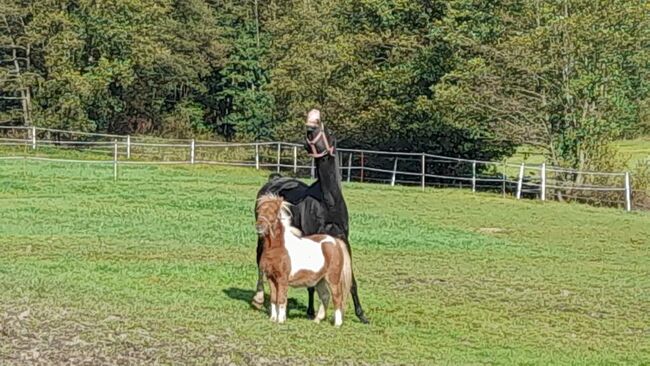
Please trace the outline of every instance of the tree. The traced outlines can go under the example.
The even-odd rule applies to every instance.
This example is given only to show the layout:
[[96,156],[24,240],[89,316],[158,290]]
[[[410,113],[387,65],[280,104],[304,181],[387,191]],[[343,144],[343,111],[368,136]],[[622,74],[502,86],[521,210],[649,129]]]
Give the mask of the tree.
[[229,1],[221,3],[220,23],[224,30],[224,42],[227,46],[227,55],[223,66],[214,79],[212,91],[216,97],[215,102],[219,109],[216,125],[220,133],[226,137],[247,140],[269,139],[273,134],[273,121],[272,116],[274,105],[274,99],[267,89],[269,80],[268,71],[262,67],[262,60],[268,47],[268,37],[260,33],[260,9],[256,0],[253,4],[249,1]]
[[[501,2],[488,5],[462,0],[452,2],[444,22],[448,40],[455,46],[458,56],[457,67],[445,77],[436,90],[447,115],[462,125],[488,125],[500,138],[533,145],[543,150],[554,164],[573,167],[581,170],[596,169],[608,153],[607,144],[638,124],[640,112],[638,101],[647,95],[647,86],[640,76],[644,67],[638,60],[640,34],[644,20],[642,5],[637,1],[597,2],[579,0],[556,2]],[[482,31],[475,32],[480,16],[490,20],[478,28]]]
[[143,126],[161,130],[167,115],[175,110],[175,105],[196,98],[207,91],[203,79],[221,65],[222,46],[217,42],[218,32],[213,10],[202,0],[165,3],[143,0],[98,1],[84,0],[69,2],[23,0],[20,5],[25,12],[25,37],[32,47],[29,59],[40,80],[34,87],[34,117],[40,125],[83,130],[131,131]]
[[267,26],[274,40],[270,53],[271,89],[276,101],[276,120],[286,121],[277,131],[282,137],[298,139],[305,111],[315,106],[324,110],[324,117],[337,133],[341,146],[409,151],[426,151],[463,157],[494,158],[510,152],[513,144],[502,141],[485,144],[490,137],[489,129],[472,126],[453,125],[442,119],[436,108],[433,88],[453,66],[452,50],[435,25],[444,15],[443,2],[417,1],[377,0],[363,2],[343,0],[342,1],[288,2],[285,12]]
[[0,53],[0,123],[8,123],[20,120],[26,125],[31,125],[32,119],[31,86],[34,81],[34,75],[30,69],[30,57],[31,45],[25,35],[25,20],[28,14],[22,7],[20,2],[14,1],[0,5]]

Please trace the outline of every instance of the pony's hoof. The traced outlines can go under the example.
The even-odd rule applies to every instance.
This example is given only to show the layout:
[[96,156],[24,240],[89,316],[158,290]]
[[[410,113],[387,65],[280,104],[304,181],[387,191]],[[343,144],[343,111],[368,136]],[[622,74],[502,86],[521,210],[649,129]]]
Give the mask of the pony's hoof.
[[276,316],[272,316],[269,318],[271,322],[277,322],[277,318]]
[[263,308],[264,304],[264,292],[261,291],[257,293],[256,294],[253,298],[251,304],[253,307],[259,310]]

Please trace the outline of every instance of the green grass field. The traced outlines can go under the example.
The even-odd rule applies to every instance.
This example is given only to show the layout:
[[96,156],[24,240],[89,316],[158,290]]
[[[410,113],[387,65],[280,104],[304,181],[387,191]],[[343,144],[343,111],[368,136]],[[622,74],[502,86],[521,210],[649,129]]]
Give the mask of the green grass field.
[[254,196],[268,174],[249,169],[206,167],[122,167],[119,181],[112,181],[112,166],[0,160],[0,364],[206,363],[265,364],[345,363],[390,364],[650,364],[650,215],[571,204],[515,200],[457,190],[429,190],[348,183],[343,187],[351,214],[351,246],[363,304],[372,323],[366,326],[357,322],[350,305],[344,326],[337,330],[329,323],[314,324],[305,318],[306,290],[292,290],[288,323],[276,325],[249,305],[256,277],[253,211]]
[[623,140],[616,143],[616,146],[619,150],[625,157],[629,157],[630,161],[629,163],[630,167],[635,167],[639,163],[646,162],[650,164],[650,136],[646,136],[632,140]]
[[[646,136],[631,140],[621,140],[617,141],[613,144],[621,158],[627,160],[627,166],[631,169],[635,169],[639,163],[650,163],[650,136]],[[528,164],[541,164],[546,160],[543,154],[538,150],[530,146],[523,146],[518,149],[514,155],[505,160],[509,163],[517,164],[524,162]]]

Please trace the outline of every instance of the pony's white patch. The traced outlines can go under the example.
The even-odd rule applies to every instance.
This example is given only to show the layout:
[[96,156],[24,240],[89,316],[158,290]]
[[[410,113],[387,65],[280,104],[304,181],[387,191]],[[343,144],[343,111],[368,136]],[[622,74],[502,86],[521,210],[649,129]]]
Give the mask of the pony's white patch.
[[336,242],[333,238],[328,236],[320,242],[316,242],[312,240],[304,238],[297,234],[301,231],[291,226],[291,214],[288,202],[283,202],[280,217],[281,222],[284,228],[284,244],[290,258],[291,268],[290,276],[294,275],[301,270],[308,270],[313,272],[317,272],[323,268],[325,261],[321,246],[322,242]]
[[287,304],[285,303],[279,305],[278,319],[278,323],[284,323],[286,320],[286,310]]
[[341,309],[336,309],[335,314],[335,321],[334,325],[338,327],[339,326],[341,326],[343,321],[342,317],[342,313]]
[[317,324],[318,323],[324,319],[325,319],[326,313],[325,307],[322,303],[319,308],[318,312],[314,320]]
[[290,229],[292,233],[296,236],[301,237],[302,235],[302,233],[298,228],[291,226]]
[[285,229],[284,239],[284,243],[290,259],[291,267],[290,277],[294,275],[301,270],[306,270],[314,272],[320,271],[325,266],[325,260],[321,245],[324,243],[330,243],[334,244],[335,240],[329,236],[319,242],[297,236],[291,231],[290,222],[283,220],[283,224]]
[[277,321],[277,311],[276,306],[273,302],[271,305],[271,313],[270,320],[274,322]]

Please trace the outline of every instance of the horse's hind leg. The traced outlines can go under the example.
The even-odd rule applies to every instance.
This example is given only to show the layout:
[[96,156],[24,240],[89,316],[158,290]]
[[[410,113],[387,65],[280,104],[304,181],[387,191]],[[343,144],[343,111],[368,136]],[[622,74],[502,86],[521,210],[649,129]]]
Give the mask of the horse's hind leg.
[[256,260],[257,258],[258,272],[258,277],[256,289],[256,293],[251,303],[255,308],[260,309],[264,306],[264,275],[262,271],[259,267],[259,264],[261,257],[263,249],[263,243],[262,239],[258,237],[257,251],[257,255]]
[[321,303],[318,312],[315,317],[314,322],[318,323],[326,318],[327,307],[329,303],[330,297],[328,286],[325,280],[321,280],[315,287],[317,292]]
[[352,280],[351,293],[355,309],[355,313],[358,318],[362,323],[366,324],[370,323],[369,322],[362,308],[362,306],[359,299],[358,293],[358,289],[356,279],[353,273],[352,278]]
[[314,319],[315,314],[314,307],[314,293],[315,289],[313,287],[309,287],[308,290],[308,302],[307,315],[309,319]]

